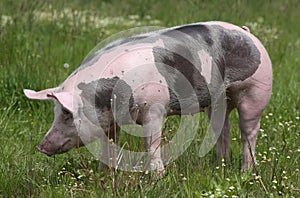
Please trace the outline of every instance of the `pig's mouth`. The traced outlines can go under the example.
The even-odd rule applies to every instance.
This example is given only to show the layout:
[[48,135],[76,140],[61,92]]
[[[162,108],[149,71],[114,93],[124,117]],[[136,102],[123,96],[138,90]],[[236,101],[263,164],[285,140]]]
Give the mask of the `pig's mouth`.
[[47,156],[51,156],[55,154],[54,152],[50,152],[46,150],[40,145],[38,145],[37,147],[36,145],[36,149],[41,152],[47,155]]
[[[46,145],[46,149],[43,142],[42,144],[41,144],[36,147],[36,149],[45,154],[48,156],[52,156],[52,155],[64,153],[70,150],[73,147],[68,148],[67,146],[71,141],[71,139],[68,139],[68,140],[64,142],[61,146],[56,149],[47,149],[47,144]],[[82,144],[80,140],[79,142],[79,146],[82,146]],[[50,142],[46,142],[48,143]]]

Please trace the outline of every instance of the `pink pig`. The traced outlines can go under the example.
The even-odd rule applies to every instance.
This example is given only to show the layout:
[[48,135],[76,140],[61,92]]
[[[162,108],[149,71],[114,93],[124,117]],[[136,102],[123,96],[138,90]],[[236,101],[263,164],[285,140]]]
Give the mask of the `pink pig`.
[[[36,149],[50,156],[66,152],[73,148],[85,145],[99,138],[104,142],[102,159],[107,160],[109,156],[106,146],[111,138],[116,142],[121,125],[135,122],[143,127],[146,147],[151,156],[150,169],[164,171],[160,148],[162,123],[165,116],[191,114],[207,110],[210,115],[211,105],[222,92],[226,93],[227,108],[222,132],[217,141],[217,154],[219,158],[229,159],[229,129],[230,131],[229,116],[232,110],[237,108],[239,116],[239,124],[243,146],[243,156],[242,171],[249,169],[255,162],[255,146],[260,124],[260,118],[269,101],[272,90],[272,65],[266,50],[258,39],[250,33],[249,27],[240,28],[227,22],[214,22],[197,23],[169,28],[124,38],[111,43],[91,56],[58,87],[40,91],[24,90],[25,95],[30,99],[43,100],[51,100],[55,102],[55,118],[51,128],[42,142]],[[179,79],[184,78],[194,90],[192,95]],[[119,115],[113,115],[115,109]],[[80,131],[77,129],[80,122]],[[217,79],[217,74],[222,79]]]

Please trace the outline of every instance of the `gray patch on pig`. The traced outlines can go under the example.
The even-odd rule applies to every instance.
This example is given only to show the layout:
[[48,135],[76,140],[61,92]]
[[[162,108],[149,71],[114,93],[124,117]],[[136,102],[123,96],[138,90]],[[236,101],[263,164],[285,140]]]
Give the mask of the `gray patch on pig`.
[[[154,47],[153,53],[156,64],[161,74],[165,77],[169,87],[170,95],[170,109],[180,110],[178,96],[179,93],[180,98],[190,95],[184,92],[184,88],[180,87],[181,83],[175,80],[179,78],[171,71],[167,71],[166,67],[159,66],[165,64],[181,72],[190,83],[194,89],[198,99],[200,107],[206,107],[221,94],[217,92],[222,92],[222,88],[226,87],[231,83],[237,81],[242,81],[254,74],[260,63],[260,55],[259,51],[252,40],[244,32],[240,32],[236,30],[228,30],[218,25],[208,26],[200,24],[194,24],[170,29],[161,33],[165,48]],[[201,74],[201,63],[197,53],[201,50],[207,52],[212,58],[212,78],[211,83],[207,85],[204,78]]]
[[[119,113],[118,116],[119,121],[122,121],[122,119],[128,119],[128,113],[133,106],[134,101],[131,87],[123,80],[119,79],[119,77],[114,77],[112,78],[105,78],[107,79],[102,78],[97,80],[98,81],[93,81],[87,84],[85,83],[81,83],[77,86],[82,91],[80,95],[82,99],[83,103],[83,112],[88,119],[93,120],[94,114],[89,113],[95,111],[96,111],[97,116],[99,123],[103,123],[103,119],[107,120],[112,124],[114,120],[111,113],[109,118],[104,118],[100,116],[108,114],[104,112],[112,112],[112,105],[116,107],[115,111]],[[114,93],[116,96],[116,100],[114,100]],[[125,115],[120,115],[122,113]]]
[[248,78],[254,74],[261,62],[260,59],[260,53],[258,49],[250,37],[248,37],[245,33],[235,30],[228,30],[217,26],[218,32],[218,40],[219,40],[223,58],[218,62],[220,68],[224,68],[226,81],[229,82],[242,81]]
[[[216,99],[221,91],[221,86],[215,86],[221,84],[212,78],[213,85],[208,85],[204,76],[201,75],[202,67],[198,53],[201,49],[210,54],[211,52],[211,47],[214,43],[210,29],[208,26],[200,24],[194,24],[192,25],[182,26],[169,29],[161,33],[160,37],[163,41],[165,46],[164,48],[158,47],[153,48],[153,53],[156,65],[161,74],[165,77],[169,87],[170,99],[170,109],[177,111],[179,111],[193,105],[194,102],[198,102],[200,107],[204,108],[210,105],[212,101]],[[191,91],[183,87],[181,74],[185,77],[192,86],[197,97],[198,101],[193,101],[193,93],[188,93]],[[218,67],[214,61],[210,67]],[[177,70],[180,74],[176,74],[173,69]],[[172,68],[165,67],[162,65],[167,65]],[[220,75],[224,78],[224,72]],[[184,107],[179,105],[187,105]]]
[[[170,101],[169,108],[173,110],[178,111],[188,108],[188,106],[193,105],[194,101],[188,99],[193,97],[192,93],[184,87],[181,81],[182,79],[181,75],[175,72],[176,71],[180,72],[189,82],[194,89],[197,96],[200,107],[206,107],[210,105],[211,99],[207,84],[204,77],[203,77],[198,69],[187,59],[179,54],[164,48],[156,47],[152,49],[155,59],[156,65],[159,71],[165,78],[168,85],[170,96]],[[187,105],[184,107],[179,105]],[[170,66],[165,68],[165,65]]]
[[[197,71],[202,72],[202,67],[208,67],[211,65],[202,65],[199,56],[198,52],[202,50],[208,54],[213,58],[211,67],[213,68],[219,65],[215,63],[219,58],[218,48],[217,44],[213,41],[214,36],[210,26],[205,25],[201,24],[194,24],[192,25],[182,26],[174,28],[169,29],[161,33],[160,37],[163,41],[166,49],[180,55],[186,59],[190,61],[191,64]],[[225,71],[219,68],[222,79],[224,79]]]
[[213,45],[214,42],[211,35],[209,27],[205,25],[201,24],[193,24],[191,25],[181,26],[174,29],[173,30],[181,32],[190,36],[196,40],[196,41],[201,39],[198,38],[196,37],[201,37],[206,43],[209,46]]
[[[162,38],[167,49],[182,55],[189,60],[201,71],[201,64],[197,59],[197,52],[201,50],[208,52],[213,58],[212,62],[213,66],[217,66],[221,75],[224,80],[225,84],[237,81],[243,81],[255,73],[260,63],[260,52],[250,37],[242,31],[233,30],[229,30],[217,25],[212,25],[212,26],[200,24],[194,24],[192,25],[182,26],[162,32],[163,37]],[[178,45],[185,45],[185,47],[178,48]]]

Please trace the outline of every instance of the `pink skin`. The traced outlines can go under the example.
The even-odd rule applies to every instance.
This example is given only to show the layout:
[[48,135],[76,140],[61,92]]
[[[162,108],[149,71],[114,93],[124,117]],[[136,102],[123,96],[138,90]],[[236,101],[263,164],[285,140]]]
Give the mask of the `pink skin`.
[[[168,103],[169,95],[167,83],[157,70],[154,64],[152,50],[153,46],[159,46],[164,47],[162,41],[158,40],[153,44],[138,44],[131,46],[122,46],[101,56],[99,60],[93,65],[82,70],[75,75],[67,79],[60,87],[36,92],[29,90],[24,90],[25,94],[28,98],[40,100],[52,100],[56,101],[55,114],[55,119],[53,124],[42,143],[37,148],[42,152],[49,155],[65,152],[75,147],[81,146],[88,141],[80,141],[73,119],[68,119],[61,109],[63,107],[72,113],[76,113],[81,106],[82,102],[79,96],[80,92],[77,88],[77,84],[81,82],[87,83],[100,78],[108,78],[117,76],[128,83],[132,88],[135,101],[138,105],[142,105],[147,104],[146,109],[143,115],[143,126],[145,133],[145,141],[146,147],[153,157],[150,163],[153,165],[153,170],[163,171],[164,167],[162,163],[160,149],[161,126],[163,120],[164,110]],[[265,49],[257,38],[253,36],[248,28],[242,28],[223,22],[208,22],[202,24],[211,25],[219,25],[228,29],[241,31],[252,39],[258,48],[261,54],[261,63],[255,73],[247,79],[241,82],[237,82],[233,83],[227,88],[228,106],[223,130],[217,142],[217,154],[219,158],[224,158],[229,159],[229,150],[230,138],[229,133],[230,127],[229,120],[229,116],[232,109],[237,108],[239,115],[239,124],[241,131],[243,146],[243,158],[242,171],[249,169],[255,162],[255,148],[256,140],[260,125],[260,117],[268,102],[271,96],[272,78],[272,67],[270,59]],[[97,135],[90,135],[98,131],[92,127],[86,126],[85,130],[88,136],[94,139],[98,137]],[[138,69],[135,67],[149,64],[150,72],[143,69]],[[84,117],[80,117],[86,123],[90,122]],[[104,153],[103,158],[110,157]],[[109,141],[106,137],[102,141]],[[105,67],[100,65],[105,63]],[[134,77],[135,82],[131,81]]]

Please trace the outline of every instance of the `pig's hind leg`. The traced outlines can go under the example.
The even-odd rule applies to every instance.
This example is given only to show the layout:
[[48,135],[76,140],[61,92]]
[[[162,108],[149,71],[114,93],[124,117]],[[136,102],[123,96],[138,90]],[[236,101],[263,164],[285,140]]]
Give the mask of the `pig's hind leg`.
[[255,152],[255,148],[257,137],[260,127],[260,119],[263,112],[268,103],[271,94],[270,90],[259,87],[259,85],[253,85],[243,91],[243,96],[238,102],[237,106],[239,117],[239,126],[241,131],[241,135],[243,147],[243,153],[242,172],[243,172],[249,169],[256,163]]
[[216,146],[216,149],[217,157],[219,161],[224,158],[225,158],[226,161],[229,162],[230,154],[230,123],[229,116],[233,108],[231,104],[228,103],[226,112],[225,117],[223,128],[219,137],[218,138]]
[[216,127],[218,128],[220,124],[219,121],[220,120],[212,120],[211,109],[212,108],[207,109],[208,117],[210,119],[212,127],[215,132],[216,137],[218,138],[216,144],[216,153],[218,161],[219,162],[224,159],[228,162],[229,162],[230,150],[230,125],[229,116],[231,112],[233,109],[233,108],[228,99],[227,104],[227,105],[224,122],[222,125],[222,129],[219,134],[218,131],[217,133],[218,129],[214,128]]

